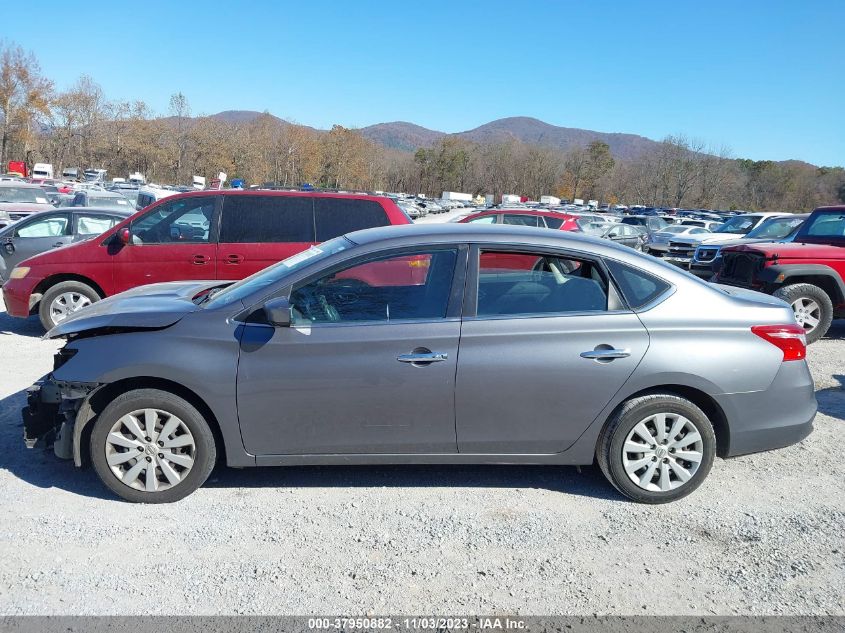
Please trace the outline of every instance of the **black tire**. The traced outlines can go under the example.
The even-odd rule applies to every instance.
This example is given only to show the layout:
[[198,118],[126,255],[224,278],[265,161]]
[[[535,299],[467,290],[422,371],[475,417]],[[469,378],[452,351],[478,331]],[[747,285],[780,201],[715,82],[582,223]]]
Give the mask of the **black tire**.
[[39,303],[39,317],[43,327],[48,330],[55,326],[57,322],[52,313],[51,307],[55,299],[63,294],[72,293],[77,293],[85,297],[92,303],[99,301],[101,297],[92,287],[84,283],[76,281],[66,281],[55,284],[47,289]]
[[[804,327],[808,344],[815,342],[824,336],[830,328],[833,318],[833,304],[829,295],[821,288],[815,285],[806,283],[798,283],[781,287],[773,294],[791,305],[796,316],[796,320]],[[804,320],[804,315],[798,312],[799,308],[793,304],[800,300],[813,301],[818,307],[818,324],[810,328]]]
[[[213,433],[208,424],[196,408],[184,399],[166,391],[154,389],[139,389],[124,393],[112,401],[98,417],[93,427],[90,440],[90,452],[92,464],[102,482],[114,493],[127,501],[139,503],[167,503],[180,500],[200,487],[207,479],[215,465],[217,452]],[[143,409],[157,409],[174,415],[182,421],[193,437],[193,464],[182,480],[168,488],[151,492],[140,490],[123,483],[113,471],[107,460],[107,439],[113,427],[124,415]],[[164,475],[158,468],[157,472],[164,484]],[[153,457],[146,460],[152,463]],[[146,457],[145,452],[139,454]],[[153,447],[155,451],[161,450]]]
[[[597,445],[597,460],[602,471],[609,481],[620,493],[637,502],[652,504],[666,503],[682,498],[693,492],[703,481],[710,471],[716,452],[716,440],[711,422],[700,408],[684,398],[669,393],[659,393],[633,398],[622,404],[606,423]],[[647,421],[650,417],[662,413],[684,416],[700,434],[701,459],[695,472],[687,482],[666,491],[647,490],[634,482],[625,470],[623,459],[623,447],[629,434],[641,422]],[[654,471],[655,476],[659,477],[659,473]],[[669,459],[669,454],[663,460]]]

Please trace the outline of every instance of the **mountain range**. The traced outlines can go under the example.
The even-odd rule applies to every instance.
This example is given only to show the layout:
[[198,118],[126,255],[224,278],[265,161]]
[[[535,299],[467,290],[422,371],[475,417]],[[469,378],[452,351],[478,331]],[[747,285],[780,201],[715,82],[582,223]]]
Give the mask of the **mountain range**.
[[[492,121],[470,130],[459,132],[453,135],[478,143],[495,143],[513,140],[544,146],[563,151],[576,147],[582,147],[594,140],[601,140],[608,144],[613,155],[620,159],[633,159],[658,145],[656,141],[634,134],[601,132],[576,128],[559,127],[530,117],[510,117]],[[430,129],[408,122],[396,122],[380,123],[360,128],[360,132],[367,138],[387,148],[405,151],[414,151],[419,148],[430,147],[449,133]],[[244,123],[253,120],[263,113],[254,111],[230,110],[209,116],[231,123]],[[287,122],[274,116],[282,123]]]

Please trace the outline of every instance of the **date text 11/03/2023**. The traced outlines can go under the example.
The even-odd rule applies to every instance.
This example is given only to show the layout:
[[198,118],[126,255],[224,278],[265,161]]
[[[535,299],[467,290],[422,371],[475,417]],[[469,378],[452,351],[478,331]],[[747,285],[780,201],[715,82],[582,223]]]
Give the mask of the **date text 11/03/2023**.
[[406,617],[399,618],[384,617],[317,617],[308,619],[308,628],[312,630],[471,630],[526,630],[525,621],[519,618],[499,617]]

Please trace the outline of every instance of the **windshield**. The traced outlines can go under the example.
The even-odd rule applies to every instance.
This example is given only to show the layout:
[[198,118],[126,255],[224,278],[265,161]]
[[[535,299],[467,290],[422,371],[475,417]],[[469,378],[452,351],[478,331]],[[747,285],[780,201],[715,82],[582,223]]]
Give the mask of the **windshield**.
[[804,222],[804,218],[778,218],[767,222],[763,222],[747,234],[747,238],[755,238],[782,239],[788,236],[800,226]]
[[0,203],[38,203],[45,204],[49,202],[43,190],[39,188],[31,187],[22,187],[6,186],[0,188]]
[[742,235],[747,234],[755,225],[758,219],[757,217],[739,216],[735,216],[716,228],[715,232]]
[[580,218],[575,222],[581,230],[583,232],[590,235],[603,235],[609,224],[605,222],[595,222],[584,218]]
[[661,229],[660,232],[665,233],[669,233],[676,234],[683,233],[695,227],[676,225],[671,225]]
[[341,236],[305,250],[235,283],[220,291],[209,295],[208,307],[218,307],[225,306],[242,299],[255,292],[272,285],[288,275],[297,271],[305,266],[350,248],[353,244],[350,240]]

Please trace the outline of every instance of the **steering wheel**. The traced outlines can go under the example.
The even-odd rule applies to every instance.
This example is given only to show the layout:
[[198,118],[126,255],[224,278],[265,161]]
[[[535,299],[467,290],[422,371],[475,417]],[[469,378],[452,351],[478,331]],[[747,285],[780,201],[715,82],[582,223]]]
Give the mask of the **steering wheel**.
[[307,318],[313,322],[336,322],[340,321],[340,315],[336,308],[327,302],[325,295],[312,292],[305,292],[301,288],[291,300],[297,310]]

